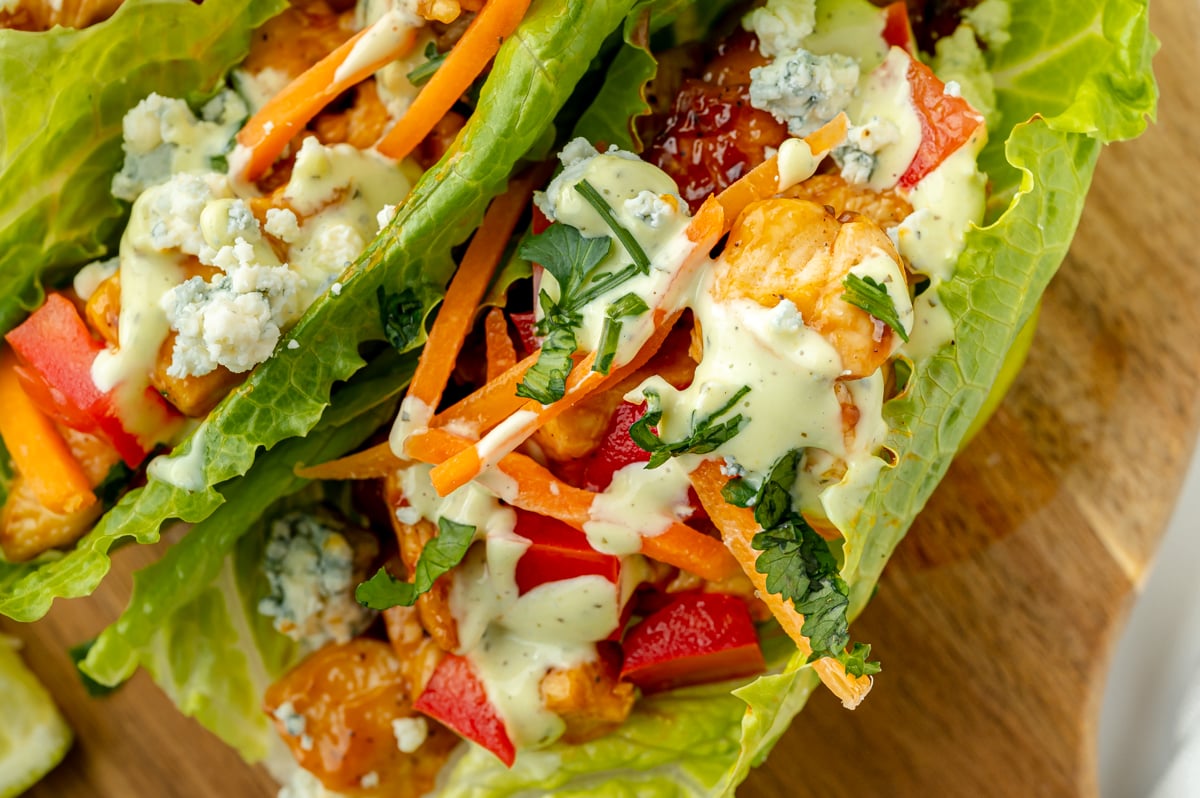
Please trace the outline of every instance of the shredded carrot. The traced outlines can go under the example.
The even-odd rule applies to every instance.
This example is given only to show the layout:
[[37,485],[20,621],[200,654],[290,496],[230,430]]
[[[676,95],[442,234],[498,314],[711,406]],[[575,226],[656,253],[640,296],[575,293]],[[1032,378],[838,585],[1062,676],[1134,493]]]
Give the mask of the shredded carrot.
[[54,514],[68,514],[77,512],[94,504],[97,500],[85,471],[72,453],[69,445],[50,418],[41,412],[22,387],[17,373],[15,356],[6,348],[0,359],[0,433],[16,468],[39,503]]
[[631,361],[605,375],[590,370],[596,354],[591,353],[576,365],[567,379],[566,392],[562,398],[550,405],[543,405],[535,400],[529,400],[518,410],[528,415],[509,417],[516,422],[504,427],[495,429],[480,441],[436,466],[431,473],[432,482],[439,495],[444,496],[471,480],[500,457],[512,451],[540,428],[593,393],[616,384],[643,365],[660,347],[681,314],[678,310],[657,326],[643,347]]
[[499,378],[515,365],[517,361],[515,347],[511,338],[503,311],[499,307],[490,309],[485,319],[486,376],[489,383]]
[[[585,525],[596,520],[593,516],[593,506],[598,494],[574,487],[558,479],[546,468],[527,456],[511,452],[500,459],[495,468],[505,477],[500,496],[511,505],[559,520],[578,530],[586,532]],[[739,564],[722,543],[677,521],[672,521],[658,535],[642,536],[641,553],[651,558],[688,571],[710,581],[723,581],[738,573]],[[460,452],[470,451],[471,441],[441,430],[431,430],[424,435],[410,441],[409,454],[417,459],[431,463],[442,462]]]
[[[760,529],[751,510],[726,503],[721,491],[727,481],[718,462],[714,460],[706,460],[691,473],[691,482],[704,508],[721,533],[725,544],[756,588],[759,596],[768,606],[784,630],[792,639],[802,654],[811,654],[812,650],[808,638],[802,633],[803,617],[790,603],[777,594],[770,593],[766,587],[766,576],[755,569],[758,553],[751,545],[751,539]],[[854,677],[846,672],[843,665],[835,659],[827,657],[813,662],[813,667],[825,685],[840,699],[846,708],[853,709],[865,698],[873,683],[869,676]]]
[[395,24],[393,17],[385,16],[375,24],[361,31],[296,78],[255,113],[237,135],[239,149],[244,149],[244,155],[234,157],[241,178],[253,182],[263,175],[297,133],[341,93],[365,79],[385,65],[409,52],[415,43],[416,29],[405,30],[387,42],[387,46],[371,51],[353,69],[339,73],[359,44],[368,36],[384,36],[381,26]]
[[405,461],[395,456],[387,440],[377,445],[341,458],[321,464],[310,466],[297,466],[294,473],[301,478],[313,480],[358,480],[384,477],[403,465]]
[[474,392],[434,417],[430,426],[443,427],[450,425],[465,425],[473,427],[481,434],[499,421],[515,412],[525,403],[525,399],[516,395],[516,390],[526,371],[535,364],[538,358],[537,352],[518,362]]
[[502,42],[514,32],[527,11],[530,0],[489,0],[475,18],[441,65],[413,102],[404,116],[384,137],[377,146],[378,152],[398,160],[410,154],[475,81],[498,51]]
[[508,191],[495,199],[485,214],[481,225],[473,237],[460,265],[451,281],[418,363],[404,401],[410,412],[417,412],[415,408],[424,408],[423,412],[430,415],[440,402],[443,392],[456,363],[482,297],[490,282],[507,242],[532,195],[534,184],[543,178],[542,170],[536,170],[512,181]]
[[[731,224],[746,206],[755,201],[770,197],[778,193],[780,176],[778,165],[778,154],[769,158],[744,175],[716,196],[716,200],[724,208],[726,223]],[[847,128],[846,114],[839,113],[835,118],[804,139],[816,160],[820,160],[827,153],[844,140]]]

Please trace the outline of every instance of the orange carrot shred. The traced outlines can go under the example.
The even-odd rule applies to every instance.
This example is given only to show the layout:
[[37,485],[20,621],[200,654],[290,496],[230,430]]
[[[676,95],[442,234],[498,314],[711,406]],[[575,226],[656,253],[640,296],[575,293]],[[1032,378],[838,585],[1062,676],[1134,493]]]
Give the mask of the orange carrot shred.
[[393,454],[389,442],[385,441],[369,448],[329,462],[311,466],[297,466],[294,472],[298,477],[314,480],[358,480],[385,477],[406,462]]
[[403,118],[387,133],[377,146],[378,152],[398,160],[410,154],[475,81],[498,51],[502,42],[514,32],[527,11],[530,0],[489,0],[411,105]]
[[536,170],[512,181],[509,190],[495,199],[485,214],[481,225],[473,237],[460,265],[451,281],[415,371],[404,402],[412,408],[423,407],[428,414],[437,406],[457,360],[481,299],[491,280],[504,248],[532,195],[534,183],[541,178],[541,170]]
[[[511,452],[500,459],[495,468],[506,478],[501,497],[511,505],[557,519],[578,530],[585,531],[585,525],[593,521],[593,506],[598,494],[572,486],[560,480],[547,469],[528,456]],[[739,564],[721,542],[697,531],[678,521],[672,521],[660,534],[641,537],[641,554],[691,572],[709,581],[724,581],[738,572]],[[410,442],[409,454],[419,460],[430,462],[443,462],[458,453],[471,451],[471,441],[442,430],[432,430]]]
[[485,319],[485,340],[487,369],[486,373],[488,382],[498,379],[517,363],[515,347],[511,338],[503,311],[499,307],[490,309]]
[[16,371],[16,360],[11,351],[6,348],[0,359],[0,434],[18,472],[25,480],[37,501],[54,514],[74,513],[94,504],[97,500],[87,475],[72,453],[69,445],[50,418],[42,412],[23,389]]
[[413,47],[416,36],[415,28],[404,32],[383,48],[345,74],[338,74],[358,44],[369,35],[379,35],[378,25],[395,24],[391,17],[385,17],[374,25],[361,31],[296,78],[260,108],[247,122],[237,136],[239,147],[232,160],[242,179],[254,182],[263,175],[297,133],[342,92],[362,81],[387,64],[404,55]]
[[[720,492],[728,479],[721,473],[721,465],[716,460],[706,460],[691,473],[691,483],[705,510],[722,534],[725,545],[755,586],[760,597],[768,606],[784,630],[795,643],[802,654],[807,655],[812,651],[809,640],[802,632],[804,618],[787,600],[766,590],[766,576],[758,572],[755,565],[759,553],[751,545],[752,537],[761,530],[754,518],[752,510],[728,504]],[[844,707],[854,709],[871,689],[872,681],[869,676],[855,677],[847,673],[843,665],[834,658],[826,657],[813,663],[813,667],[827,687],[842,700]]]

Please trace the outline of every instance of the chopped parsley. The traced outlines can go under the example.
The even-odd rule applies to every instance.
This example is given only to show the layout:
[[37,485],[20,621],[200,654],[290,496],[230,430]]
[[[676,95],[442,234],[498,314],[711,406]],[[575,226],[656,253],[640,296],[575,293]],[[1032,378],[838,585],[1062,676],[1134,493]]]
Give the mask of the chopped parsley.
[[423,548],[416,566],[412,582],[406,582],[395,578],[382,566],[371,578],[357,587],[355,597],[359,603],[371,609],[384,610],[394,606],[412,606],[419,596],[429,591],[437,579],[461,562],[475,537],[476,527],[440,518],[438,522],[439,532]]
[[397,292],[388,292],[381,286],[376,290],[383,330],[386,339],[396,351],[402,353],[412,348],[419,343],[424,332],[425,311],[434,299],[429,288],[423,287],[419,290],[411,286]]
[[693,416],[692,433],[685,439],[675,442],[664,442],[652,429],[661,420],[662,414],[661,400],[657,392],[646,390],[647,412],[631,426],[629,434],[632,440],[641,448],[651,453],[651,457],[646,467],[650,469],[657,468],[673,457],[685,454],[705,454],[713,451],[736,435],[743,427],[743,416],[739,413],[723,421],[717,421],[732,409],[750,390],[749,386],[744,386],[720,407],[707,416],[698,420]]
[[420,87],[427,83],[438,70],[446,59],[448,53],[439,53],[436,46],[433,42],[429,42],[424,51],[426,62],[407,73],[406,77],[413,86]]
[[849,273],[843,281],[845,291],[841,297],[844,301],[865,311],[895,331],[903,341],[908,342],[909,336],[901,322],[895,304],[884,285],[869,276],[862,277]]
[[848,586],[840,575],[837,562],[827,543],[792,506],[791,493],[802,458],[802,450],[794,449],[777,460],[758,488],[754,489],[743,479],[730,480],[721,492],[728,503],[744,507],[753,507],[756,522],[764,529],[751,540],[752,547],[760,552],[755,564],[755,569],[766,577],[765,584],[768,591],[790,601],[804,619],[801,631],[810,641],[813,651],[810,661],[826,657],[837,658],[851,675],[859,676],[877,673],[880,669],[878,662],[867,662],[871,647],[856,643],[848,652],[849,638],[847,612],[849,605]]
[[575,190],[582,195],[585,199],[611,229],[614,235],[624,247],[642,274],[649,273],[650,260],[636,239],[617,219],[610,205],[603,198],[597,189],[584,179],[574,186]]
[[598,351],[593,370],[603,374],[608,374],[617,350],[623,325],[622,319],[628,317],[637,317],[649,311],[649,307],[641,297],[632,293],[628,293],[610,305],[606,312],[604,325],[602,329]]
[[[537,363],[529,369],[517,390],[517,395],[548,404],[561,399],[565,391],[565,382],[572,365],[572,358],[578,347],[576,331],[582,322],[582,310],[590,302],[636,275],[639,269],[635,263],[613,272],[602,272],[600,266],[612,251],[612,239],[605,237],[588,238],[570,225],[554,224],[538,235],[525,239],[518,248],[518,255],[545,268],[557,281],[559,298],[555,300],[543,289],[538,297],[543,316],[538,323],[538,333],[545,337]],[[625,296],[613,304],[619,310],[635,310]]]

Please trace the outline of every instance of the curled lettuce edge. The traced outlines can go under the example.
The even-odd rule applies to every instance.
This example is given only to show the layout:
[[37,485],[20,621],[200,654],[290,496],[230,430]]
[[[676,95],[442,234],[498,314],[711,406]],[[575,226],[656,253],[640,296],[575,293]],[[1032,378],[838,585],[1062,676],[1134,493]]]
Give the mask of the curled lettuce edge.
[[364,343],[383,340],[376,291],[425,286],[429,313],[455,268],[450,249],[464,241],[477,225],[489,200],[503,190],[513,166],[539,141],[605,39],[627,17],[634,0],[578,0],[565,4],[551,0],[536,0],[515,34],[501,46],[474,113],[448,153],[422,177],[388,226],[341,278],[342,292],[318,299],[267,361],[212,411],[170,456],[172,460],[199,463],[200,489],[188,489],[151,476],[145,486],[130,492],[69,552],[52,554],[25,564],[0,564],[0,613],[24,622],[44,616],[55,599],[90,595],[110,568],[109,549],[124,538],[141,544],[157,542],[161,525],[170,518],[196,524],[213,513],[224,499],[214,486],[247,473],[259,449],[269,449],[284,440],[309,433],[321,417],[335,384],[347,380],[366,364],[359,350]]

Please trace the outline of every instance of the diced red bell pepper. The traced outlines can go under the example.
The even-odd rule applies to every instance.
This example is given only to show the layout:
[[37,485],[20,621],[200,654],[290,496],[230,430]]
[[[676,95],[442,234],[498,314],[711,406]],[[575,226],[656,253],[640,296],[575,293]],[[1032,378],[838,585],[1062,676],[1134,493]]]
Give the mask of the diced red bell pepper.
[[[65,425],[109,440],[128,466],[135,468],[144,460],[156,441],[139,439],[121,418],[111,392],[101,392],[94,383],[91,373],[92,363],[104,346],[91,336],[75,305],[62,294],[48,294],[44,304],[5,336],[20,361],[23,387],[46,412]],[[153,388],[147,388],[144,407],[138,409],[144,418],[161,419],[163,430],[180,416]]]
[[470,661],[462,656],[449,654],[438,665],[424,690],[413,705],[415,709],[435,719],[464,737],[480,745],[495,755],[510,768],[515,760],[515,747],[495,706],[488,698],[485,687],[478,677]]
[[946,94],[945,85],[928,67],[910,56],[907,78],[911,88],[911,97],[922,128],[921,142],[913,159],[898,181],[900,188],[911,188],[943,162],[947,157],[965,144],[985,119],[963,98]]
[[629,434],[629,428],[645,413],[645,405],[623,402],[618,405],[611,419],[608,430],[596,450],[589,456],[587,465],[583,472],[583,488],[593,491],[603,491],[611,484],[614,473],[630,464],[648,462],[651,454],[634,443]]
[[752,675],[764,671],[765,664],[745,601],[724,593],[685,593],[634,627],[624,641],[625,657],[620,678],[632,682],[648,693],[693,684],[717,681]]
[[886,6],[883,10],[885,22],[882,37],[888,45],[898,47],[915,56],[916,52],[915,39],[909,17],[906,2],[900,1]]
[[518,561],[515,576],[519,594],[524,594],[542,584],[588,575],[599,575],[616,584],[620,574],[620,561],[618,557],[598,552],[591,547],[585,534],[556,519],[514,507],[517,517],[515,533],[532,541]]
[[526,313],[510,313],[509,316],[517,330],[523,356],[527,356],[537,351],[541,346],[535,329],[536,321],[535,313],[531,311]]

